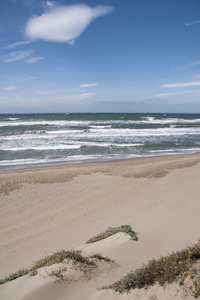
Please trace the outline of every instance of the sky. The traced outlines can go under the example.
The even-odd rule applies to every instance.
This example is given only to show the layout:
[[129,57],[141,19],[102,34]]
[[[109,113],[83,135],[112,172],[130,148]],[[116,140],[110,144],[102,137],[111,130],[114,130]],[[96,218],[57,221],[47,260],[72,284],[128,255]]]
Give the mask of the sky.
[[200,113],[200,0],[85,0],[81,1],[65,0],[0,0],[0,113],[52,113],[83,112],[174,113]]

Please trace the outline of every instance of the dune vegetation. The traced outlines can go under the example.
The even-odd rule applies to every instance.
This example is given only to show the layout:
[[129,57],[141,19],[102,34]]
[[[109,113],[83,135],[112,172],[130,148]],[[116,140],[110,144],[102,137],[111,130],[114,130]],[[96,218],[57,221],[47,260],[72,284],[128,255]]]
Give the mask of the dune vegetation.
[[196,299],[200,294],[200,240],[198,243],[184,249],[180,251],[173,252],[169,255],[158,259],[154,259],[150,260],[147,264],[129,273],[123,278],[104,288],[112,289],[117,292],[122,293],[128,292],[132,289],[139,288],[145,288],[154,285],[156,282],[162,286],[176,281],[182,286],[184,285],[186,280],[190,279],[190,287],[191,293]]
[[80,263],[86,265],[94,265],[94,263],[92,259],[104,260],[108,262],[111,261],[107,258],[105,258],[101,255],[97,253],[90,255],[92,256],[85,257],[87,256],[82,256],[81,251],[77,251],[73,250],[69,251],[61,250],[61,251],[54,253],[51,255],[37,261],[32,267],[24,269],[19,270],[16,272],[0,280],[0,284],[3,284],[9,281],[11,281],[28,274],[31,276],[37,275],[38,273],[38,269],[39,269],[46,266],[50,266],[54,264],[58,264],[64,262],[65,260],[70,261],[74,263]]
[[93,243],[102,240],[111,236],[117,233],[122,232],[129,235],[131,238],[132,239],[137,241],[138,239],[136,234],[137,233],[133,231],[130,225],[121,225],[123,226],[115,227],[109,227],[105,232],[101,233],[98,235],[90,239],[86,242],[86,244]]
[[[112,289],[120,294],[125,293],[129,293],[131,289],[140,288],[147,288],[156,284],[164,286],[173,282],[177,282],[182,288],[189,287],[190,294],[197,298],[200,296],[200,240],[198,243],[179,251],[173,252],[167,256],[161,257],[158,259],[151,259],[148,263],[133,271],[114,283],[104,287],[101,289]],[[31,276],[37,275],[39,269],[46,266],[50,266],[54,264],[59,264],[65,261],[70,261],[75,264],[77,263],[87,265],[89,266],[94,265],[94,258],[101,261],[104,260],[107,262],[113,262],[111,259],[103,257],[100,253],[94,253],[87,257],[82,255],[81,251],[75,250],[68,251],[62,250],[37,261],[32,267],[26,269],[22,269],[0,280],[0,284],[7,282],[28,274]],[[129,225],[123,225],[119,227],[109,227],[105,232],[98,235],[87,241],[87,244],[99,241],[119,232],[123,232],[130,235],[133,240],[138,240],[136,234]]]

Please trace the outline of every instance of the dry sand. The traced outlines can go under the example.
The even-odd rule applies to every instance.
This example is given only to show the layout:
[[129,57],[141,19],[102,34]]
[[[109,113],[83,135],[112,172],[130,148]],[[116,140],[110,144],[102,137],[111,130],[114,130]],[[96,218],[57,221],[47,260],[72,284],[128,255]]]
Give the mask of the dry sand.
[[[180,249],[197,242],[200,237],[200,219],[199,215],[200,207],[200,154],[188,155],[159,157],[140,159],[115,161],[103,163],[93,163],[7,171],[0,171],[0,278],[11,274],[19,269],[31,266],[37,260],[60,250],[81,249],[85,255],[97,252],[114,260],[116,264],[99,264],[96,270],[85,272],[75,271],[68,265],[69,280],[60,284],[46,274],[50,271],[43,270],[41,274],[30,278],[28,275],[0,286],[0,299],[30,300],[34,299],[101,300],[113,300],[152,299],[156,300],[181,299],[195,299],[180,292],[176,293],[178,286],[173,284],[165,288],[155,286],[147,291],[141,290],[136,290],[127,295],[119,295],[109,290],[97,291],[101,287],[119,279],[128,272],[146,263],[150,259],[159,257]],[[128,236],[121,233],[106,239],[90,245],[84,244],[87,240],[111,227],[120,226],[128,223],[138,235],[139,241],[132,241]]]

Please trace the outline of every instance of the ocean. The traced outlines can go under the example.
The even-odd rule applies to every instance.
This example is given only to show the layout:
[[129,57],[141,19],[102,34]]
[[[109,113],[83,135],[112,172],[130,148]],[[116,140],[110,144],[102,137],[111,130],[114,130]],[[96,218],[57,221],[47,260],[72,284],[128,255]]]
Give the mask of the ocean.
[[200,114],[148,114],[126,113],[71,113],[55,114],[4,114],[0,115],[0,170],[28,167],[78,163],[82,162],[103,161],[144,157],[193,153],[200,152]]

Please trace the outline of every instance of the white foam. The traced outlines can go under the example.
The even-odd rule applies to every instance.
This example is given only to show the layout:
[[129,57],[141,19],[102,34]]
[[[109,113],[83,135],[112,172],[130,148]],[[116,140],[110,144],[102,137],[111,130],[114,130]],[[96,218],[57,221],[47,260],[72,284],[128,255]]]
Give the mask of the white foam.
[[77,163],[95,161],[106,161],[122,159],[127,159],[145,157],[150,157],[159,155],[174,155],[184,153],[195,153],[200,152],[200,148],[192,148],[190,149],[180,149],[174,150],[176,149],[161,150],[151,151],[144,153],[130,153],[125,155],[123,154],[118,154],[102,155],[98,154],[94,155],[77,155],[59,158],[55,158],[33,159],[22,159],[8,160],[0,161],[0,167],[7,169],[8,168],[16,167],[33,166],[38,165],[59,164],[67,163],[68,164],[73,163]]
[[165,118],[167,119],[161,118],[161,119],[153,117],[147,116],[149,117],[143,117],[142,120],[103,120],[83,121],[61,120],[42,120],[22,121],[18,119],[20,118],[10,118],[8,119],[12,122],[6,121],[4,121],[0,122],[0,127],[7,126],[26,126],[43,125],[64,126],[70,126],[68,127],[75,126],[104,126],[111,127],[109,126],[120,124],[118,125],[131,124],[163,124],[161,125],[168,124],[178,124],[183,123],[188,124],[192,124],[196,123],[200,125],[200,119],[193,119]]
[[15,120],[18,120],[20,118],[8,118],[8,120],[13,120],[11,121]]
[[36,146],[30,146],[24,147],[18,146],[20,147],[7,148],[1,147],[0,150],[9,151],[19,151],[34,150],[38,151],[53,150],[59,150],[74,149],[78,149],[82,146],[78,145],[64,145],[60,144],[62,145],[58,145]]
[[90,123],[90,121],[71,121],[63,120],[50,121],[46,120],[40,121],[20,121],[20,120],[16,122],[4,122],[6,121],[0,122],[0,127],[7,126],[29,126],[42,125],[46,125],[63,126],[80,126],[80,125],[84,126]]
[[18,134],[12,135],[7,135],[9,136],[4,135],[0,136],[0,141],[6,140],[10,141],[19,140],[43,140],[43,141],[47,140],[56,139],[62,141],[68,140],[70,142],[77,140],[83,140],[87,137],[87,140],[100,139],[98,138],[105,139],[111,139],[119,137],[126,140],[131,138],[138,137],[144,137],[157,136],[155,137],[164,136],[170,136],[193,135],[200,135],[200,127],[183,128],[169,127],[170,128],[146,129],[114,129],[112,128],[108,129],[102,128],[104,129],[91,129],[90,132],[85,132],[82,130],[75,131],[73,130],[46,131],[46,133],[40,133],[40,132],[33,134],[27,133],[16,135]]

